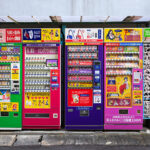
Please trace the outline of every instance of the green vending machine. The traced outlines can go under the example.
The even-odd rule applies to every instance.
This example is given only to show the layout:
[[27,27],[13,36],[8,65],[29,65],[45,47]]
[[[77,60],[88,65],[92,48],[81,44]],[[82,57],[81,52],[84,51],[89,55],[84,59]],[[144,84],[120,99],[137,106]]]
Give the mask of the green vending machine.
[[22,54],[21,33],[22,35],[21,29],[0,29],[0,130],[21,130],[22,126]]

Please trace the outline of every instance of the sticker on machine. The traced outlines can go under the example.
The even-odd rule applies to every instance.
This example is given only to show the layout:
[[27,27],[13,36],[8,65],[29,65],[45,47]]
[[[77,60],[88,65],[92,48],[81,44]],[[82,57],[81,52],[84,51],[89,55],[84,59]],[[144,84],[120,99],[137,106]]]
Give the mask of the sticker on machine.
[[10,90],[0,90],[0,102],[10,102]]
[[18,63],[11,63],[11,93],[14,94],[19,94],[20,92],[20,64]]
[[94,104],[98,103],[97,104],[100,103],[101,103],[101,90],[94,90],[93,93],[93,103],[96,103]]
[[7,112],[18,112],[19,108],[19,103],[15,102],[0,102],[0,111]]
[[81,106],[92,106],[93,104],[93,90],[91,89],[68,89],[68,106],[78,106],[76,107]]
[[33,93],[25,93],[25,108],[34,109],[49,109],[50,107],[50,93],[46,93],[42,92],[38,93],[37,92]]

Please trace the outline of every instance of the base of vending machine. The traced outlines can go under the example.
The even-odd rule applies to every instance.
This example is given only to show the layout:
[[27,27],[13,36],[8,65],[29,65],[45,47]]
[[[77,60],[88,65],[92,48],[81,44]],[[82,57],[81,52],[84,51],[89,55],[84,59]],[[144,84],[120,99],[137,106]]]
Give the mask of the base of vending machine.
[[141,124],[135,124],[137,125],[131,124],[133,125],[125,124],[122,125],[118,124],[111,124],[107,125],[104,125],[104,130],[142,130],[143,129],[143,125]]
[[62,127],[58,126],[24,126],[23,129],[60,129]]
[[18,131],[23,129],[21,128],[0,128],[0,130],[14,130],[12,131],[18,130]]
[[77,126],[67,126],[66,124],[65,129],[68,130],[103,130],[104,128],[104,126],[96,126],[98,125],[92,126],[87,126],[89,125],[85,126],[79,126],[81,125]]

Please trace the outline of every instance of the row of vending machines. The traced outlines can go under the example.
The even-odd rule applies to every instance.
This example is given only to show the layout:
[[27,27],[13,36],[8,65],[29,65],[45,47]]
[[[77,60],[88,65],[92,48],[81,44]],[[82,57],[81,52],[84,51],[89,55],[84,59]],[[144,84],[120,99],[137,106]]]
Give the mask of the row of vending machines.
[[[150,119],[150,79],[149,75],[150,69],[149,61],[150,53],[150,29],[134,28],[107,28],[103,30],[102,28],[65,28],[65,49],[61,49],[61,31],[57,28],[44,28],[40,29],[0,29],[0,129],[3,130],[13,129],[11,130],[28,129],[61,129],[61,105],[65,105],[65,129],[70,130],[141,130],[143,126],[143,119]],[[61,63],[65,61],[65,77],[61,78]],[[65,93],[61,93],[61,82],[65,80]],[[61,58],[61,53],[65,53],[65,58]],[[65,102],[61,103],[61,97],[65,98]],[[144,66],[144,76],[143,73],[143,64]]]

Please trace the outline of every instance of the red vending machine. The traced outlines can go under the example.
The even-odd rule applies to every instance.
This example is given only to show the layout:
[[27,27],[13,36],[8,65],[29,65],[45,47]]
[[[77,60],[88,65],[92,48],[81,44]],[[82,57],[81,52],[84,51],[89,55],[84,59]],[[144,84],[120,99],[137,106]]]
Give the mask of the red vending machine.
[[59,129],[61,124],[61,116],[60,112],[61,98],[60,100],[61,92],[61,58],[60,35],[60,29],[52,29],[46,28],[48,29],[23,29],[23,86],[23,129]]

